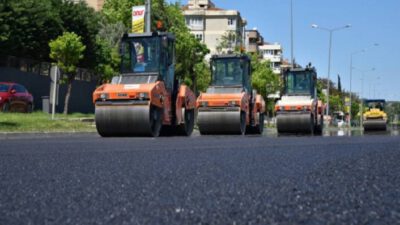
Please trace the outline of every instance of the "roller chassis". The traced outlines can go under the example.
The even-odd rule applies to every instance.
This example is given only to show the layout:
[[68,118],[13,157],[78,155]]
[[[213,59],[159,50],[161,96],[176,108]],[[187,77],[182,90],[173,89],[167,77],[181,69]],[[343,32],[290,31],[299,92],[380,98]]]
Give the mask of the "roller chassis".
[[[238,83],[233,87],[228,84],[219,85],[214,83],[206,92],[200,94],[197,100],[197,105],[198,113],[197,122],[199,130],[202,135],[217,134],[262,134],[264,126],[265,103],[261,95],[258,95],[255,91],[251,91],[251,86],[248,86],[250,78],[250,59],[244,55],[219,55],[211,57],[211,64],[218,62],[226,63],[231,61],[233,66],[238,65],[233,63],[241,62],[245,64],[244,68],[249,68],[242,71],[240,81],[244,83]],[[229,77],[232,73],[227,73],[222,76],[224,78]],[[213,81],[218,75],[213,70]],[[228,70],[227,66],[224,71]]]
[[[97,130],[100,135],[104,137],[117,136],[151,136],[155,137],[161,134],[190,136],[194,128],[196,99],[194,94],[186,85],[179,85],[175,77],[174,70],[174,47],[175,39],[173,35],[168,33],[146,33],[144,34],[133,34],[125,35],[121,42],[121,49],[128,48],[125,52],[121,50],[121,58],[126,59],[125,63],[121,61],[121,74],[110,84],[105,84],[96,89],[93,95],[93,101],[95,105],[95,121]],[[139,59],[144,60],[148,59],[147,63],[141,63],[139,66]],[[148,49],[141,51],[140,46]],[[137,56],[140,52],[143,56]]]

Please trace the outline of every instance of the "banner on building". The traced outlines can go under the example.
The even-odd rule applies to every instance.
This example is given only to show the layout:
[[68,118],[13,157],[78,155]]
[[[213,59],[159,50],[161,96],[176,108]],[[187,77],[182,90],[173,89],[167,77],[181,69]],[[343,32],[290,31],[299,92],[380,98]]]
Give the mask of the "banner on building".
[[145,6],[134,6],[136,7],[132,7],[132,32],[135,33],[142,33],[144,32],[145,24],[145,10],[146,12]]

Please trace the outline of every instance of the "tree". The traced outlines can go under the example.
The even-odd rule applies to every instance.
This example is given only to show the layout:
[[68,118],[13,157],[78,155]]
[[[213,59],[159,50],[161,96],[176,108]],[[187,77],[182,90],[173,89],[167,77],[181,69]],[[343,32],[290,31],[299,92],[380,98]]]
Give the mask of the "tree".
[[217,41],[219,41],[217,46],[216,47],[217,52],[220,53],[224,53],[224,50],[228,50],[239,53],[241,49],[240,48],[240,47],[236,45],[237,41],[237,36],[236,32],[232,31],[226,31],[224,35],[222,35],[220,39]]
[[43,0],[39,1],[33,0],[21,0],[17,1],[9,0],[2,0],[0,3],[0,52],[4,54],[12,54],[16,56],[41,60],[48,60],[49,52],[48,42],[62,33],[62,21],[58,14],[58,10],[54,10],[54,2],[57,0]]
[[102,75],[103,76],[99,79],[99,83],[104,83],[105,81],[109,81],[113,78],[112,77],[118,74],[120,62],[121,62],[120,56],[118,50],[116,46],[111,46],[109,42],[106,40],[99,37],[98,37],[96,41],[97,48],[96,57],[96,65],[95,70],[97,73]]
[[100,14],[96,12],[83,1],[79,1],[77,4],[72,1],[62,1],[59,10],[60,17],[63,22],[63,31],[72,32],[80,36],[82,42],[86,47],[84,54],[84,58],[80,61],[79,66],[85,68],[93,69],[96,67],[97,59],[96,61],[97,43],[97,37],[100,28],[99,24],[101,19]]
[[50,58],[56,61],[56,63],[59,67],[66,75],[66,81],[68,86],[64,106],[64,114],[68,114],[68,108],[69,100],[72,88],[72,83],[75,78],[77,66],[79,62],[83,57],[83,53],[86,47],[82,44],[81,37],[76,34],[72,32],[64,32],[63,35],[58,37],[57,39],[53,40],[49,43],[50,49]]
[[252,80],[252,85],[255,90],[260,94],[261,94],[267,103],[268,111],[273,110],[273,102],[268,102],[268,95],[274,93],[280,89],[280,83],[279,76],[273,73],[271,69],[269,61],[261,61],[258,56],[258,54],[251,54]]

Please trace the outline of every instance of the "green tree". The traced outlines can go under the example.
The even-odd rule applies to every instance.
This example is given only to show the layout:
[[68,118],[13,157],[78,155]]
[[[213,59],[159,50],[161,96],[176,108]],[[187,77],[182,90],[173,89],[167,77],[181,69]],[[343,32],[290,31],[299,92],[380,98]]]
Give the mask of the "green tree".
[[71,1],[62,1],[59,10],[60,17],[63,22],[63,30],[69,32],[73,32],[81,37],[81,41],[86,47],[83,58],[78,65],[85,68],[94,69],[97,63],[96,56],[97,48],[99,47],[97,44],[97,36],[99,32],[100,26],[100,14],[96,12],[83,1],[79,1],[77,4]]
[[217,52],[220,53],[224,53],[225,50],[234,51],[232,52],[240,53],[241,50],[239,46],[236,45],[237,41],[238,42],[237,38],[238,36],[236,32],[232,31],[226,31],[224,35],[223,34],[219,40],[218,39],[218,44],[216,47]]
[[67,93],[65,97],[64,110],[64,114],[68,114],[68,108],[70,96],[72,88],[72,83],[75,78],[77,66],[79,62],[83,57],[83,53],[86,47],[82,44],[81,37],[74,33],[68,32],[64,32],[63,35],[58,37],[57,39],[53,40],[49,43],[50,49],[50,58],[56,61],[56,63],[59,67],[66,75],[66,81],[68,86],[67,89]]
[[49,40],[53,39],[62,33],[62,21],[58,14],[58,10],[54,10],[54,2],[57,0],[43,0],[39,1],[33,0],[1,0],[0,5],[0,52],[6,55],[11,54],[15,56],[44,60],[48,59],[49,53],[49,49],[48,44]]
[[276,93],[276,91],[280,90],[280,80],[278,75],[273,73],[271,69],[269,61],[262,61],[257,54],[251,54],[252,80],[252,86],[258,93],[262,95],[267,104],[268,111],[273,111],[274,102],[268,100],[268,95],[271,94]]
[[111,46],[109,42],[106,40],[99,37],[98,37],[96,42],[97,46],[96,59],[96,65],[95,70],[97,73],[102,75],[100,79],[99,78],[99,83],[104,83],[105,81],[109,81],[113,78],[112,77],[118,74],[120,62],[121,61],[119,53],[116,47],[115,46]]

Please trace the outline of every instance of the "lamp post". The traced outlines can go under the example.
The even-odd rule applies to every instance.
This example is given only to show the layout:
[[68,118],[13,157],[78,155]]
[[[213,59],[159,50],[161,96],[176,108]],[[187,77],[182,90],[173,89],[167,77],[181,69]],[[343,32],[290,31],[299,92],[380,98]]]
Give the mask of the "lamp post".
[[360,116],[360,126],[362,126],[363,118],[363,100],[362,102],[363,97],[364,81],[364,77],[365,73],[371,71],[375,71],[375,68],[374,67],[370,69],[366,70],[355,68],[353,66],[353,69],[355,69],[361,72],[361,92],[360,97],[361,101]]
[[152,32],[151,31],[151,0],[147,0],[145,1],[146,13],[146,22],[145,31],[148,33]]
[[328,70],[327,89],[327,102],[326,111],[326,115],[329,115],[329,105],[330,87],[330,76],[331,58],[332,39],[333,32],[336,31],[351,27],[351,24],[347,24],[347,25],[335,28],[329,28],[321,27],[316,24],[312,24],[311,27],[313,28],[322,30],[330,32],[329,33],[329,44],[328,63]]
[[291,60],[292,68],[296,67],[294,65],[294,43],[293,38],[294,40],[293,33],[293,0],[291,0],[290,3],[291,4],[290,9],[291,23],[291,27],[290,25],[291,29]]
[[[352,111],[351,109],[352,105],[352,80],[353,62],[353,56],[358,54],[360,53],[364,53],[370,48],[366,48],[364,49],[360,49],[362,50],[355,51],[350,54],[350,97],[349,95],[350,101],[349,119],[349,127],[351,127]],[[372,45],[374,46],[378,46],[380,45],[376,43]]]

